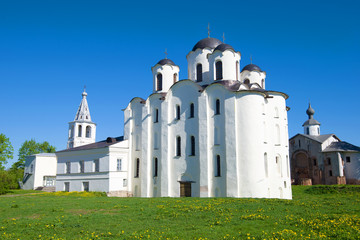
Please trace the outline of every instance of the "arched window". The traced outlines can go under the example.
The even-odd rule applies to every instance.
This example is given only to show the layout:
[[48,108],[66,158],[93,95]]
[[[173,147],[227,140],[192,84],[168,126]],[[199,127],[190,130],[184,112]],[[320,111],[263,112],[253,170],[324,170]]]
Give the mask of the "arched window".
[[306,127],[306,134],[309,135],[309,127]]
[[161,91],[162,89],[162,75],[163,74],[159,73],[157,75],[157,91]]
[[158,158],[155,157],[154,160],[154,177],[157,177],[158,175]]
[[216,155],[216,168],[215,177],[220,177],[221,175],[221,162],[220,155]]
[[180,120],[180,106],[178,105],[176,105],[176,119],[179,120]]
[[86,138],[91,138],[91,128],[92,127],[88,126],[86,128]]
[[177,136],[176,141],[176,156],[181,156],[181,137],[179,136]]
[[250,82],[250,80],[249,79],[245,79],[244,82],[244,84],[249,84]]
[[275,126],[276,136],[276,145],[280,145],[281,141],[280,134],[280,129],[279,125],[277,125]]
[[136,158],[136,162],[135,175],[134,177],[137,178],[139,177],[140,167],[140,159],[138,158]]
[[220,80],[223,79],[223,74],[222,63],[221,61],[217,61],[216,64],[216,80]]
[[82,127],[80,124],[78,127],[78,137],[82,137]]
[[264,84],[265,80],[263,78],[261,81],[261,86],[264,90]]
[[220,113],[220,100],[218,99],[216,99],[215,110],[215,115],[219,115]]
[[267,153],[264,153],[264,163],[265,177],[268,177],[268,166]]
[[154,112],[154,123],[157,123],[159,118],[159,112],[157,108],[156,108]]
[[196,76],[197,76],[196,78],[197,82],[201,82],[202,80],[202,64],[197,64],[196,71]]
[[236,61],[236,80],[239,80],[239,61]]
[[194,118],[194,105],[192,102],[190,105],[190,114],[189,118]]
[[282,176],[281,165],[281,158],[278,154],[278,156],[276,156],[275,161],[276,159],[277,173]]
[[173,76],[173,83],[176,83],[177,79],[177,73],[174,73]]
[[191,156],[195,156],[195,137],[193,136],[192,135],[190,139],[191,143],[191,150],[190,154]]

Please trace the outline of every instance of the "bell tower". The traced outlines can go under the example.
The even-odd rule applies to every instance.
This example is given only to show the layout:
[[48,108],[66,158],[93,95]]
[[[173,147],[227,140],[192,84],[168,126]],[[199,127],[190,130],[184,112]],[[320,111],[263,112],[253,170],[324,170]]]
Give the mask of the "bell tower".
[[69,128],[67,148],[72,148],[88,144],[95,142],[96,132],[96,123],[92,122],[88,105],[87,100],[87,94],[84,87],[82,95],[82,99],[76,114],[74,121],[69,122]]
[[312,117],[314,116],[315,110],[312,108],[310,103],[309,102],[309,106],[306,112],[308,116],[308,120],[303,124],[304,130],[304,134],[309,135],[316,136],[320,135],[320,123]]

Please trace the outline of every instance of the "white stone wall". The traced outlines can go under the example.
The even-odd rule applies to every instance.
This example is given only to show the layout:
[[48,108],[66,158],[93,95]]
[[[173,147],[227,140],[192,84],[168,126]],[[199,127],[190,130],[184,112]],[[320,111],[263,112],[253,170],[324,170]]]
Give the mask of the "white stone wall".
[[204,49],[196,49],[196,51],[195,52],[191,51],[186,57],[188,62],[188,78],[193,81],[197,81],[197,74],[196,70],[197,64],[202,64],[202,74],[203,72],[202,78],[202,82],[199,82],[200,85],[203,85],[212,83],[210,75],[210,68],[209,64],[208,55],[212,53],[212,49],[206,48]]
[[264,89],[265,89],[265,82],[266,74],[267,73],[263,72],[252,71],[245,70],[241,72],[241,82],[243,82],[247,79],[249,79],[250,83],[256,83]]
[[[228,80],[240,80],[239,77],[240,61],[241,57],[239,52],[235,52],[232,50],[227,50],[223,52],[222,52],[218,50],[210,54],[208,58],[209,64],[210,81],[212,81],[216,80],[216,69],[215,65],[217,61],[221,61],[222,63],[222,72],[223,78],[221,79]],[[238,63],[238,68],[237,66]]]
[[[167,64],[165,65],[156,64],[152,69],[153,79],[153,92],[167,92],[169,89],[174,83],[174,74],[176,74],[176,81],[180,80],[179,79],[179,72],[180,70],[178,66],[170,65]],[[157,76],[159,73],[162,74],[162,90],[158,91],[157,88]]]

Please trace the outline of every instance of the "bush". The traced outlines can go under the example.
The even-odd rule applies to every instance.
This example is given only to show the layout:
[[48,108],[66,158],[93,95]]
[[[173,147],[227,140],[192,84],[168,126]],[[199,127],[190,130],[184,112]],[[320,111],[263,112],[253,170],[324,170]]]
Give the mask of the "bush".
[[0,170],[0,195],[7,193],[12,189],[19,189],[19,185],[18,180],[21,180],[23,177],[23,170],[21,169],[12,169],[8,170]]
[[11,183],[10,185],[11,180],[7,171],[2,170],[1,172],[0,170],[0,195],[5,194],[8,192],[9,192],[10,187]]
[[343,193],[360,192],[360,186],[350,185],[314,185],[316,186],[312,186],[304,191],[306,192],[304,193],[313,194],[330,194]]

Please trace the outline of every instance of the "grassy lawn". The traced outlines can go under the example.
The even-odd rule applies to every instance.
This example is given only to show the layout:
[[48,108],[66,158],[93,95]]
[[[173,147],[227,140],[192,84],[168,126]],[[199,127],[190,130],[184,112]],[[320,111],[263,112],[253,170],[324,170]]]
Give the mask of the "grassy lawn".
[[138,238],[161,239],[329,239],[360,239],[360,186],[294,186],[293,191],[293,200],[259,199],[205,198],[110,198],[102,196],[101,193],[49,193],[29,195],[20,195],[8,197],[0,197],[0,239],[131,239]]

